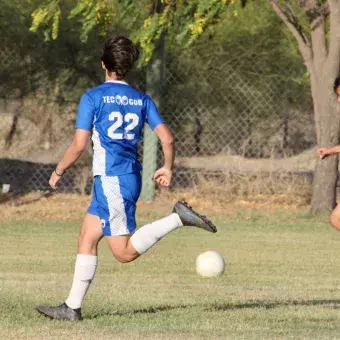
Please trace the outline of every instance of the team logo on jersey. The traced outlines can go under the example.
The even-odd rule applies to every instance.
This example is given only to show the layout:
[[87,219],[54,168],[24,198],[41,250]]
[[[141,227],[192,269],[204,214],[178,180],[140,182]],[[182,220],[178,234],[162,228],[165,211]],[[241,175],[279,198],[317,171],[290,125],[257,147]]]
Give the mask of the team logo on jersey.
[[107,104],[111,103],[115,103],[118,105],[127,106],[125,105],[138,106],[142,106],[143,104],[143,103],[142,99],[138,99],[128,98],[127,96],[123,96],[118,95],[114,96],[104,96],[103,99],[104,103],[108,103]]
[[118,105],[122,105],[122,97],[118,95],[116,95],[115,100],[115,101]]
[[124,95],[121,99],[121,105],[128,105],[128,98],[125,96]]

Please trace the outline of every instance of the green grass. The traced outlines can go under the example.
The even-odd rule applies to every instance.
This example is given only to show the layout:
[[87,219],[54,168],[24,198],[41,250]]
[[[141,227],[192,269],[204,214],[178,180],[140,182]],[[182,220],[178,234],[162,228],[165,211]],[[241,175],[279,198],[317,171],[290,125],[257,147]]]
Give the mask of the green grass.
[[[83,307],[84,321],[78,323],[51,321],[40,316],[33,310],[36,304],[58,304],[66,298],[72,281],[77,235],[79,226],[72,223],[32,223],[28,221],[0,224],[0,339],[92,339],[172,339],[340,339],[340,234],[333,230],[321,219],[310,218],[305,211],[292,214],[284,213],[278,214],[241,212],[228,216],[213,216],[219,228],[219,233],[215,235],[189,228],[176,231],[164,239],[146,255],[131,264],[120,264],[111,257],[104,240],[101,245],[98,271]],[[195,272],[194,262],[197,255],[207,249],[217,250],[225,256],[227,267],[225,276],[212,279],[201,278]],[[142,224],[158,216],[155,212],[141,211],[139,218]]]

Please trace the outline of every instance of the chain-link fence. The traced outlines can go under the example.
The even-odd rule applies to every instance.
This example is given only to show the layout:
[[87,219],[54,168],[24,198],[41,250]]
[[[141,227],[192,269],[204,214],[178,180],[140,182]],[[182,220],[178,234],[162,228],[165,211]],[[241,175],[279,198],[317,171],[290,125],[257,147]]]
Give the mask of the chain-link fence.
[[[258,172],[296,172],[298,167],[299,175],[308,173],[308,178],[313,165],[313,151],[308,153],[307,160],[304,153],[315,145],[315,132],[312,100],[307,84],[296,80],[304,76],[304,66],[293,64],[288,60],[273,60],[269,61],[260,54],[250,54],[234,48],[232,50],[220,52],[215,56],[212,52],[205,56],[195,51],[187,51],[180,56],[168,56],[165,73],[165,81],[162,111],[176,136],[177,146],[177,163],[176,182],[181,186],[189,186],[197,188],[199,178],[205,182],[213,181],[215,185],[226,185],[225,180],[230,181],[230,174],[237,172],[247,173]],[[288,160],[282,169],[279,163],[274,167],[275,160]],[[268,159],[274,160],[268,168]],[[301,163],[301,154],[305,161]],[[258,161],[250,163],[252,158]]]
[[[282,60],[268,60],[264,55],[245,52],[237,46],[230,50],[223,50],[216,53],[198,53],[197,49],[186,50],[179,53],[166,51],[164,62],[164,77],[162,93],[161,112],[175,135],[177,150],[175,185],[185,187],[194,186],[199,176],[218,180],[220,174],[232,171],[253,171],[248,159],[278,159],[298,155],[313,146],[315,142],[312,102],[307,82],[299,81],[305,75],[304,65]],[[35,37],[28,43],[41,51],[37,55],[27,51],[25,55],[15,53],[13,42],[0,41],[1,60],[0,113],[0,182],[11,184],[13,191],[47,190],[49,175],[64,152],[73,134],[78,100],[82,92],[95,84],[99,77],[69,60],[63,62],[58,74],[41,59],[51,52],[51,48],[39,43]],[[91,145],[80,160],[64,177],[60,190],[85,193],[91,190]],[[145,69],[134,80],[139,88],[145,91]]]

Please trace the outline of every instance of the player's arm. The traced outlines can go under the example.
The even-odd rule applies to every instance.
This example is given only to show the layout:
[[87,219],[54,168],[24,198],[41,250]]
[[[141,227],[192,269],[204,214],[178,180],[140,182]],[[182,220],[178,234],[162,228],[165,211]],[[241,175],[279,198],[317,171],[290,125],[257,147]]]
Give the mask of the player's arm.
[[56,185],[59,180],[67,169],[73,165],[80,156],[85,149],[87,144],[88,139],[90,135],[90,131],[79,129],[77,128],[72,141],[61,160],[58,164],[55,170],[52,174],[49,183],[53,189],[56,189]]
[[328,148],[319,148],[317,151],[317,155],[322,159],[326,157],[340,153],[340,146],[334,146],[336,147]]
[[172,177],[172,173],[174,165],[175,151],[175,147],[174,138],[170,130],[166,124],[162,123],[157,126],[154,130],[159,139],[161,143],[164,156],[164,163],[163,167],[157,170],[152,179],[161,185],[166,187],[170,185]]
[[164,156],[164,165],[163,167],[171,171],[172,171],[174,166],[175,150],[174,138],[170,130],[167,126],[167,125],[163,123],[157,126],[154,131],[160,140],[161,143]]
[[58,164],[56,169],[58,173],[62,174],[63,173],[71,166],[75,163],[82,153],[86,148],[87,142],[90,135],[90,131],[80,129],[76,129],[73,139],[71,143],[67,149],[64,156]]
[[86,147],[88,139],[90,135],[92,129],[94,117],[94,112],[95,112],[93,100],[89,94],[85,93],[82,97],[79,104],[76,123],[76,131],[74,135],[73,139],[71,143],[67,149],[63,157],[52,174],[49,183],[53,189],[56,189],[56,185],[59,180],[63,174],[71,165],[75,163],[82,153]]
[[149,96],[146,96],[144,102],[144,108],[146,115],[146,122],[150,127],[156,134],[160,140],[162,148],[164,155],[164,166],[156,171],[152,179],[159,184],[166,187],[170,185],[172,177],[172,172],[174,164],[175,151],[174,142],[174,138],[170,130],[164,122],[163,118],[161,117],[155,104]]

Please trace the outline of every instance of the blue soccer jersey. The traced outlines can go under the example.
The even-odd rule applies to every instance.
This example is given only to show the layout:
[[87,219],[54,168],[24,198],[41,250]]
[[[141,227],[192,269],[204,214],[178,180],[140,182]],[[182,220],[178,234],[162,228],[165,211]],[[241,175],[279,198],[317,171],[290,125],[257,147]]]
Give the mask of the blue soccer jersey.
[[152,130],[164,121],[159,113],[155,104],[149,96],[135,89],[122,81],[108,81],[90,90],[83,95],[80,102],[76,123],[76,128],[87,130],[92,132],[93,149],[93,175],[117,176],[141,171],[141,165],[138,159],[137,151],[138,143],[141,138],[143,127],[146,122]]

